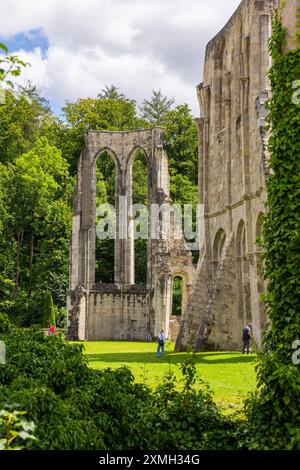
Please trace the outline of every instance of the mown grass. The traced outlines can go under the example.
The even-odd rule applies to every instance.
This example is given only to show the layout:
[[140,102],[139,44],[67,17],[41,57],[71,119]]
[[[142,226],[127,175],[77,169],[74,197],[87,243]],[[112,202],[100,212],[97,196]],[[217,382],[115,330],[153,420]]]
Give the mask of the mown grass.
[[[93,342],[83,342],[90,367],[98,369],[110,367],[117,368],[125,365],[131,369],[136,381],[154,387],[160,383],[164,374],[170,371],[175,373],[180,384],[182,377],[180,366],[191,354],[173,352],[174,344],[167,344],[164,357],[159,359],[156,355],[156,344],[147,342],[97,341]],[[227,403],[237,404],[241,402],[249,392],[255,390],[256,380],[255,367],[256,357],[253,353],[248,356],[237,352],[206,352],[194,354],[194,358],[198,376],[208,383],[214,394],[215,400],[219,403]]]

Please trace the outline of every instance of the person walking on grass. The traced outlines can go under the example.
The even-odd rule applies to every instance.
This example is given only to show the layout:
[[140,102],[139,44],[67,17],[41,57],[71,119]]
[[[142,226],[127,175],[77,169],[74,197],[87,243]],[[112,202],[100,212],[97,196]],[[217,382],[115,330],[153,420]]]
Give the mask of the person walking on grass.
[[159,336],[158,335],[157,346],[157,355],[158,357],[162,357],[164,354],[164,349],[165,337],[164,332],[165,331],[161,330]]
[[248,325],[243,328],[243,337],[242,335],[243,346],[242,353],[244,354],[246,350],[247,354],[251,353],[250,352],[250,345],[252,336],[251,331],[252,324],[250,322]]

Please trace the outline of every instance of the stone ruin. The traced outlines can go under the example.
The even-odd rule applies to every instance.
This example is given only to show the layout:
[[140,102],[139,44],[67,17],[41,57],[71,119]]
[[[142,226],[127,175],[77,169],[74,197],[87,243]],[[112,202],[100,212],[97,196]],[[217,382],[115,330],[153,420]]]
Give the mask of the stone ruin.
[[[135,285],[133,267],[134,252],[132,239],[120,239],[118,233],[115,243],[115,283],[110,285],[95,284],[95,161],[104,149],[110,153],[116,165],[116,195],[125,195],[131,205],[131,168],[136,149],[144,150],[148,163],[149,203],[170,205],[169,191],[168,160],[163,148],[163,132],[161,128],[131,132],[89,132],[86,138],[86,147],[80,158],[74,207],[71,252],[70,290],[68,294],[68,337],[74,339],[126,339],[145,340],[157,335],[162,327],[176,342],[176,350],[180,351],[191,345],[195,350],[239,350],[241,346],[241,332],[244,325],[251,320],[255,341],[260,345],[266,317],[261,296],[265,288],[262,272],[261,250],[256,241],[260,235],[265,206],[265,187],[268,174],[268,136],[265,126],[266,111],[265,103],[271,93],[267,74],[271,64],[268,47],[273,9],[279,5],[277,0],[243,0],[226,25],[207,45],[205,59],[203,81],[197,88],[201,116],[196,119],[199,132],[199,202],[204,205],[204,221],[201,233],[199,261],[195,270],[190,253],[182,240],[148,240],[147,285],[142,287]],[[172,319],[172,281],[177,274],[183,278],[183,302],[184,312],[180,321]],[[283,9],[283,19],[290,32],[295,33],[294,21],[299,0],[290,0]],[[292,48],[292,35],[288,34],[288,45]]]
[[[75,340],[148,340],[158,335],[162,327],[168,336],[175,335],[179,327],[178,321],[171,318],[172,289],[172,280],[176,274],[183,277],[183,302],[187,303],[188,291],[195,269],[193,265],[191,252],[184,249],[184,242],[180,240],[172,240],[170,229],[172,216],[170,209],[168,162],[163,146],[163,129],[159,127],[151,129],[127,132],[91,131],[86,135],[86,144],[79,161],[78,168],[76,193],[74,198],[70,272],[70,289],[68,293],[68,338]],[[114,284],[95,283],[96,201],[96,161],[106,151],[115,163],[116,174],[115,187],[116,214]],[[161,220],[157,227],[158,236],[154,239],[148,229],[147,258],[147,283],[141,286],[135,283],[134,268],[134,239],[132,231],[132,167],[135,156],[140,151],[144,152],[148,165],[148,207],[163,207],[167,218],[167,230],[170,236],[166,236],[163,232],[165,228]],[[149,209],[148,226],[152,226],[153,211]],[[123,215],[128,219],[121,223]]]

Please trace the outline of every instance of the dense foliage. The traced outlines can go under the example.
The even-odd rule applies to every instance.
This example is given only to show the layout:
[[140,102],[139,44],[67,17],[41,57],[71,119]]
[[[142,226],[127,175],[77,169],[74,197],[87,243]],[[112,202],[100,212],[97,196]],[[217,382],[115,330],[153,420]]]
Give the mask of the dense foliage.
[[0,166],[0,179],[2,186],[0,197],[2,235],[0,243],[0,295],[2,307],[25,324],[41,320],[42,307],[46,293],[51,289],[55,304],[60,307],[65,304],[65,294],[68,283],[68,252],[71,217],[70,209],[73,180],[69,175],[67,162],[62,156],[60,150],[50,145],[45,137],[36,140],[30,151],[16,156],[12,163]]
[[[68,284],[68,248],[70,236],[72,195],[78,159],[84,145],[84,134],[89,130],[125,130],[145,128],[151,125],[163,125],[166,129],[166,146],[170,161],[171,193],[174,203],[196,202],[197,132],[190,111],[185,104],[172,109],[173,101],[155,90],[150,100],[144,100],[141,110],[143,118],[138,116],[135,100],[129,99],[114,86],[107,87],[98,94],[97,98],[80,99],[73,103],[65,103],[62,121],[52,114],[47,101],[42,98],[31,83],[14,91],[9,78],[20,74],[25,64],[15,56],[9,55],[7,48],[1,44],[0,62],[8,66],[0,74],[0,85],[5,84],[0,106],[0,300],[2,310],[8,311],[20,324],[43,323],[45,299],[50,291],[62,323],[65,315],[65,296]],[[114,204],[114,188],[115,170],[113,161],[108,154],[102,154],[98,160],[97,169],[97,204],[105,203]],[[96,282],[113,282],[114,250],[114,240],[96,240]],[[147,204],[147,164],[142,154],[136,154],[133,164],[133,202]],[[137,239],[135,243],[135,278],[137,283],[146,283],[147,240]]]
[[25,412],[23,412],[16,410],[12,411],[9,409],[0,409],[0,450],[19,450],[23,448],[23,444],[25,440],[31,441],[36,440],[35,436],[33,434],[35,427],[34,423],[24,419]]
[[173,280],[173,286],[172,307],[172,315],[182,315],[182,295],[183,281],[181,277],[174,277]]
[[270,323],[264,342],[264,353],[261,357],[258,369],[259,391],[248,404],[249,425],[253,435],[252,447],[260,449],[300,449],[300,382],[299,365],[292,362],[294,342],[300,339],[300,318],[299,314],[300,296],[300,161],[299,157],[300,135],[300,106],[293,102],[294,83],[300,79],[300,46],[290,51],[286,50],[286,33],[277,15],[273,23],[273,35],[270,42],[273,65],[269,74],[272,88],[272,97],[269,103],[269,121],[271,129],[271,135],[269,143],[271,173],[267,182],[267,206],[268,210],[263,226],[264,266],[265,276],[268,281],[267,293],[265,297],[267,311]]
[[7,46],[0,42],[0,104],[5,103],[6,97],[6,93],[8,90],[10,94],[15,97],[27,96],[21,86],[20,86],[14,81],[15,77],[20,76],[22,71],[28,64],[19,59],[17,55],[13,54],[9,54]]
[[56,326],[57,314],[55,305],[54,305],[52,296],[51,292],[47,292],[45,297],[43,309],[42,322],[42,327],[47,328],[51,325]]
[[157,91],[153,90],[151,99],[149,100],[144,99],[140,108],[141,114],[143,119],[147,122],[157,125],[161,123],[167,113],[171,109],[173,105],[175,100],[172,98],[170,99],[162,95],[161,90]]
[[[205,384],[200,381],[200,389],[196,390],[195,367],[191,361],[181,365],[184,379],[183,387],[176,389],[174,376],[164,377],[154,391],[144,385],[135,383],[130,370],[126,368],[116,369],[94,370],[88,367],[87,360],[82,353],[83,345],[68,344],[60,337],[46,336],[37,328],[21,329],[13,325],[2,315],[0,319],[0,339],[6,343],[6,365],[0,365],[0,409],[5,407],[11,412],[20,411],[25,412],[24,419],[35,424],[34,436],[37,440],[27,439],[21,444],[27,449],[111,449],[115,450],[148,449],[236,449],[239,445],[239,423],[228,417],[222,415],[213,401],[211,393]],[[0,422],[0,434],[3,432]]]
[[[45,324],[44,317],[45,298],[51,293],[61,326],[65,321],[65,301],[69,272],[69,245],[71,225],[72,196],[78,159],[84,145],[84,134],[89,130],[127,130],[144,128],[154,124],[163,124],[166,128],[166,146],[170,155],[171,193],[175,202],[180,203],[195,201],[197,157],[197,131],[188,107],[183,105],[171,110],[172,101],[155,91],[147,106],[160,108],[159,122],[138,117],[135,101],[127,98],[115,86],[107,87],[98,94],[97,98],[80,99],[73,103],[65,103],[62,120],[52,114],[47,101],[41,97],[31,83],[18,89],[18,96],[9,85],[9,74],[0,72],[0,85],[6,82],[4,97],[0,104],[0,303],[2,311],[8,312],[18,323],[25,325],[36,323]],[[114,163],[108,154],[101,154],[97,164],[97,204],[114,204],[114,188],[115,170]],[[114,240],[101,240],[97,238],[96,247],[96,282],[113,282],[114,254]],[[147,204],[147,164],[142,154],[136,154],[133,164],[133,202]],[[135,240],[136,283],[146,283],[147,240]],[[10,75],[19,75],[25,64],[9,54],[5,46],[0,44],[0,61],[10,66]]]

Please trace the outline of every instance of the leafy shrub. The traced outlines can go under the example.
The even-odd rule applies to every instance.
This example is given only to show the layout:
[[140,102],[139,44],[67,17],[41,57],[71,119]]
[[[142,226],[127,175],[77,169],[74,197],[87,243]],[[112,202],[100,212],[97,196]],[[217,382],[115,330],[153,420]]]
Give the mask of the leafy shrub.
[[57,309],[53,302],[52,293],[48,291],[45,296],[42,319],[42,325],[44,328],[48,328],[51,324],[55,326],[56,326],[57,310]]
[[171,376],[165,377],[160,385],[153,391],[144,385],[135,383],[131,371],[125,367],[117,369],[94,370],[89,368],[81,345],[68,344],[60,337],[45,336],[38,327],[21,329],[9,323],[5,317],[0,317],[0,338],[5,341],[6,346],[7,364],[0,366],[0,409],[10,405],[12,413],[22,410],[26,413],[26,419],[35,423],[35,432],[36,440],[28,440],[23,445],[28,449],[111,449],[115,450],[146,449],[231,449],[239,447],[237,436],[240,423],[222,415],[213,401],[211,393],[206,385],[201,382],[201,390],[195,391],[196,380],[195,367],[192,362],[182,366],[184,380],[181,391],[175,388],[175,378]]
[[25,412],[15,411],[11,411],[7,409],[2,409],[0,412],[0,450],[18,450],[22,449],[22,444],[26,441],[31,441],[36,439],[32,433],[35,429],[35,426],[33,422],[30,422],[20,416],[25,415]]
[[[165,449],[174,449],[178,448],[184,450],[234,449],[238,447],[238,443],[234,436],[239,424],[232,419],[223,416],[213,400],[212,393],[209,388],[202,380],[196,379],[196,369],[192,359],[188,362],[181,365],[184,381],[184,385],[182,390],[175,389],[175,376],[170,374],[162,384],[154,391],[154,401],[156,412],[156,428],[159,439],[159,444]],[[196,390],[194,386],[196,381],[201,384],[200,390]]]
[[262,450],[298,450],[300,447],[300,413],[299,409],[300,397],[300,379],[299,368],[295,365],[282,363],[277,352],[266,355],[261,355],[258,370],[258,381],[259,389],[249,397],[245,404],[245,408],[247,419],[249,436],[251,436],[248,444],[251,449]]

